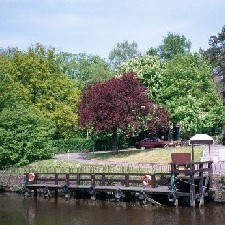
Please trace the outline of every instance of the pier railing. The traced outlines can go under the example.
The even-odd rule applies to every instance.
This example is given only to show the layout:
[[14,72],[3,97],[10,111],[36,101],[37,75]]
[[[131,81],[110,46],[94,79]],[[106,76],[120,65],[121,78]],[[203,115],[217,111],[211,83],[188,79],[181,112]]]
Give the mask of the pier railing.
[[[74,185],[101,186],[123,186],[127,187],[134,186],[143,186],[143,177],[147,174],[141,173],[34,173],[34,181],[28,183],[35,185],[61,185],[61,186],[65,185],[69,186]],[[151,187],[154,188],[159,185],[164,186],[169,184],[169,179],[172,173],[156,173],[147,175],[151,175]],[[26,181],[29,181],[29,175],[31,174],[26,173]]]

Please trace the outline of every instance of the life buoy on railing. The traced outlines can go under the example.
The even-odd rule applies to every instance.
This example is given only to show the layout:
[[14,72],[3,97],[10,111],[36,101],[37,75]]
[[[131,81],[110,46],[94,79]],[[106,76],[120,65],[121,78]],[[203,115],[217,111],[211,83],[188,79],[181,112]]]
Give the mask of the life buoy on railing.
[[28,176],[28,180],[29,182],[33,182],[35,179],[35,174],[33,173],[29,173]]
[[142,177],[143,185],[146,186],[151,186],[152,184],[151,176],[149,175],[145,175]]

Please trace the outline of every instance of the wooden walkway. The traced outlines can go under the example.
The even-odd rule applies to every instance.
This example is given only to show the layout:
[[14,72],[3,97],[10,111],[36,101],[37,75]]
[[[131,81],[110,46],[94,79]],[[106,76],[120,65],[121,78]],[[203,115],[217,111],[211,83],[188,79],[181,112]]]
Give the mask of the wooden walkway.
[[159,173],[149,174],[151,177],[151,186],[145,186],[144,187],[142,177],[147,174],[133,173],[60,173],[34,173],[34,180],[29,182],[30,174],[24,174],[24,186],[26,189],[33,190],[35,196],[37,196],[37,192],[44,189],[49,191],[54,190],[55,192],[55,197],[58,197],[58,191],[63,190],[67,192],[86,191],[90,192],[91,189],[94,196],[97,191],[112,192],[120,191],[126,193],[128,192],[133,193],[141,193],[143,192],[150,195],[170,195],[172,199],[168,198],[170,202],[174,201],[176,205],[179,197],[189,197],[191,206],[195,207],[196,199],[199,199],[202,205],[204,204],[204,197],[208,195],[211,186],[212,166],[212,161],[205,162],[192,162],[184,164],[178,163],[171,163],[171,173]]

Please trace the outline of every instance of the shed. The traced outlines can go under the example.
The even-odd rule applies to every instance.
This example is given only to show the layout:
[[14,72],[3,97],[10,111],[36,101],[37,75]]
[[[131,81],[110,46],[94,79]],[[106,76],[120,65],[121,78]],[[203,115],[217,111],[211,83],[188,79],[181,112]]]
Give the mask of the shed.
[[194,161],[194,145],[198,144],[201,145],[208,145],[209,147],[209,154],[210,152],[210,145],[213,144],[214,141],[212,137],[206,134],[198,134],[194,135],[194,136],[190,138],[190,143],[192,146],[192,161]]

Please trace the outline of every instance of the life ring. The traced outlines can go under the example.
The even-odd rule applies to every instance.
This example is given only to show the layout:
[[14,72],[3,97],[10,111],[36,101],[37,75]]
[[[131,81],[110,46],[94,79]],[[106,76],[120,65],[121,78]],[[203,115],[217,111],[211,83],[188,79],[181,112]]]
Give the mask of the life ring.
[[33,182],[35,179],[35,174],[33,173],[29,173],[28,178],[29,182]]
[[146,175],[142,177],[143,185],[146,186],[151,186],[152,184],[151,176],[150,175]]

